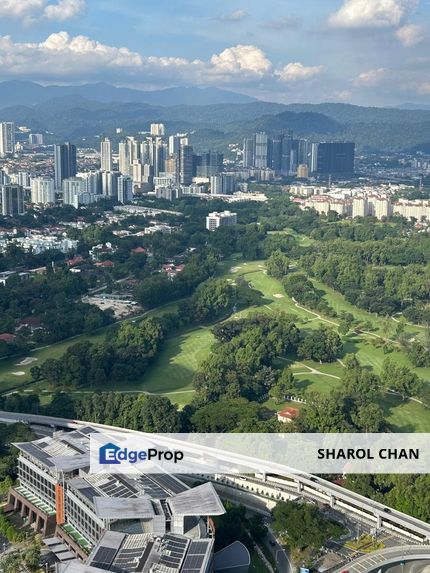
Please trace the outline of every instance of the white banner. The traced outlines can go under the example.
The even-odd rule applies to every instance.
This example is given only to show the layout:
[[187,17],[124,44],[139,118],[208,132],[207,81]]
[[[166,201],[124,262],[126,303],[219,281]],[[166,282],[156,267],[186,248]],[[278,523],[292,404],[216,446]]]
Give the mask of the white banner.
[[151,434],[134,432],[126,433],[120,432],[94,432],[90,438],[90,473],[100,473],[104,472],[129,474],[136,471],[144,473],[158,473],[162,471],[180,474],[219,473],[230,474],[255,472],[329,474],[362,473],[408,474],[430,473],[430,434],[409,433],[399,434],[299,434],[295,433],[275,434],[234,433],[224,434],[191,433],[187,434]]

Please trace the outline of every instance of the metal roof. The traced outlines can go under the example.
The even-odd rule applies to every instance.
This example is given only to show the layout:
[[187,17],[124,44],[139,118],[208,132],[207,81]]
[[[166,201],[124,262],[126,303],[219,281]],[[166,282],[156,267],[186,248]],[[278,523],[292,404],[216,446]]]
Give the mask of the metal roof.
[[134,498],[94,497],[93,501],[95,505],[95,509],[96,515],[102,519],[137,519],[152,518],[155,514],[154,508],[150,499],[142,497]]
[[178,494],[168,499],[167,502],[172,512],[176,516],[194,516],[217,515],[221,515],[225,513],[225,509],[212,483],[208,482]]

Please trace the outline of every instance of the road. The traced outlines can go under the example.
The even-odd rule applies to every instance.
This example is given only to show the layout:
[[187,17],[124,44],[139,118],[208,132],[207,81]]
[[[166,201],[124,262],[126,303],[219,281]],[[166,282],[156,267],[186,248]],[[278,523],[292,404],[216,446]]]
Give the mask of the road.
[[350,563],[345,567],[340,568],[333,573],[340,573],[346,570],[350,573],[370,573],[378,570],[387,565],[392,564],[406,563],[413,561],[423,561],[430,565],[430,550],[428,546],[420,546],[403,546],[385,549],[362,556]]

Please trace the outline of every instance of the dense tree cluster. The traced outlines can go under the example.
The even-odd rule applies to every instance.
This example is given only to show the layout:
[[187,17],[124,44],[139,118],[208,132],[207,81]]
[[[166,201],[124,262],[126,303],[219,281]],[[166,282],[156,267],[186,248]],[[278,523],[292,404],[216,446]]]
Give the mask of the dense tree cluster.
[[222,325],[214,329],[214,334],[221,342],[201,367],[194,379],[194,384],[197,391],[197,400],[204,403],[216,401],[223,397],[235,398],[244,397],[250,400],[255,400],[266,394],[275,381],[276,375],[273,365],[275,358],[288,352],[295,352],[300,340],[300,333],[292,318],[284,314],[275,316],[257,315],[247,319],[243,319]]

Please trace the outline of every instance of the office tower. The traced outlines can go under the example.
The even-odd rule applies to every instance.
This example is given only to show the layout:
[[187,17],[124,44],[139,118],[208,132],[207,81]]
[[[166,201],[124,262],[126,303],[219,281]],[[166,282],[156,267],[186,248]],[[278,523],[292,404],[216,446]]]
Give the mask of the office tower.
[[168,141],[168,151],[169,155],[177,155],[179,152],[181,136],[179,134],[175,135],[169,136]]
[[352,142],[323,142],[318,144],[317,151],[316,172],[319,174],[350,174],[354,172],[354,166],[355,144]]
[[72,205],[77,208],[79,204],[79,195],[86,193],[86,184],[84,179],[76,177],[72,177],[62,180],[63,200],[63,205]]
[[43,205],[55,203],[55,192],[54,181],[52,178],[44,177],[39,177],[31,180],[31,202],[34,204],[43,204]]
[[164,136],[165,134],[165,127],[163,123],[151,123],[150,126],[150,131],[151,135],[156,136]]
[[310,172],[312,173],[316,173],[317,169],[318,151],[318,143],[313,143],[311,144],[310,153],[310,159],[309,164]]
[[102,172],[101,177],[101,186],[102,194],[107,197],[116,198],[118,194],[118,180],[120,176],[120,173],[116,171],[109,172]]
[[210,177],[210,184],[211,194],[233,194],[235,187],[235,179],[233,175],[224,174],[221,174]]
[[5,156],[14,154],[15,150],[15,122],[2,122],[0,125],[0,157],[5,157]]
[[264,168],[268,167],[268,138],[267,134],[263,132],[255,133],[255,159],[254,166],[258,168]]
[[297,160],[299,165],[308,165],[309,168],[309,163],[311,144],[308,140],[304,139],[300,139],[299,141],[298,139],[298,155]]
[[76,146],[68,142],[60,145],[54,145],[55,176],[55,188],[61,190],[62,188],[62,183],[64,179],[75,177],[77,172]]
[[111,141],[106,137],[101,143],[101,171],[112,171],[113,167],[112,158],[112,146]]
[[243,167],[253,167],[255,162],[255,141],[253,137],[243,139]]
[[133,198],[133,183],[132,178],[125,176],[121,176],[117,180],[117,197],[119,202],[123,204],[130,203]]
[[22,214],[25,212],[24,205],[24,190],[20,185],[16,184],[6,184],[1,186],[2,214],[4,216],[14,216]]
[[224,158],[223,154],[213,151],[209,151],[199,156],[201,157],[200,164],[197,168],[196,171],[198,177],[204,177],[209,178],[220,173],[223,169],[223,162]]
[[194,161],[193,147],[189,145],[181,145],[179,151],[179,183],[183,185],[188,185],[192,183],[193,175],[193,159]]
[[237,213],[233,213],[229,211],[225,211],[223,212],[214,212],[210,213],[206,218],[206,229],[210,231],[214,231],[216,229],[221,226],[229,226],[233,225],[237,223]]

